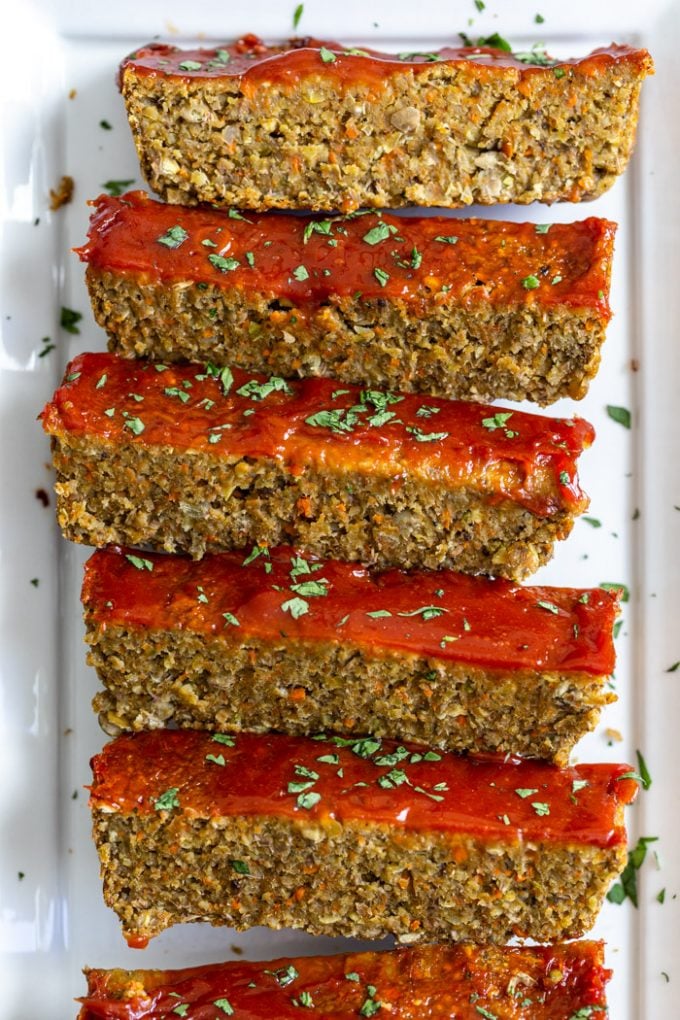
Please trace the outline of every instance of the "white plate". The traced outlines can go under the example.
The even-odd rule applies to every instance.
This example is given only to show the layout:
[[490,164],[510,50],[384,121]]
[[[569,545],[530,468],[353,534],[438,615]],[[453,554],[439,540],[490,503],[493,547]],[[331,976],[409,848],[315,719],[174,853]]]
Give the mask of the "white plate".
[[[44,509],[33,493],[51,487],[48,446],[34,418],[57,383],[67,360],[80,350],[103,349],[104,337],[91,318],[80,263],[68,250],[86,236],[86,203],[108,179],[141,179],[114,76],[119,58],[151,37],[226,39],[252,30],[272,39],[291,35],[293,4],[250,0],[245,14],[224,0],[196,4],[119,1],[114,5],[45,1],[34,6],[16,1],[12,17],[5,12],[0,94],[3,153],[0,165],[2,244],[0,364],[1,425],[0,580],[0,777],[0,948],[0,1016],[5,1020],[61,1020],[77,1012],[70,999],[84,990],[81,966],[179,966],[230,958],[234,944],[256,957],[345,949],[349,942],[259,929],[245,935],[194,924],[164,933],[143,953],[125,948],[114,914],[103,905],[87,807],[88,759],[104,742],[89,706],[97,681],[84,662],[78,586],[86,552],[59,539],[51,509]],[[621,699],[578,749],[580,760],[631,760],[642,749],[654,782],[627,815],[632,842],[641,835],[658,837],[659,870],[651,853],[640,874],[640,907],[606,905],[593,934],[607,939],[612,1020],[677,1016],[680,944],[679,879],[680,674],[666,671],[680,656],[678,541],[680,533],[680,417],[676,409],[680,367],[680,191],[677,184],[680,130],[676,99],[680,93],[680,4],[606,2],[514,3],[489,0],[482,16],[470,3],[344,1],[341,12],[320,0],[307,0],[299,31],[387,49],[429,49],[453,38],[459,29],[482,34],[499,31],[521,47],[540,39],[557,55],[579,54],[612,41],[642,43],[652,50],[659,73],[645,85],[637,153],[627,173],[608,194],[591,205],[482,210],[480,215],[561,222],[596,214],[619,221],[613,284],[613,319],[600,374],[582,404],[561,403],[555,413],[580,413],[595,424],[599,439],[582,460],[582,479],[602,528],[579,522],[539,580],[559,584],[628,583],[631,593],[619,639],[616,687]],[[48,212],[47,193],[64,172],[76,178],[74,202],[56,213]],[[83,312],[80,336],[70,336],[58,327],[61,304]],[[634,426],[629,432],[606,416],[607,403],[631,408]],[[57,349],[39,359],[43,336],[51,337]],[[606,727],[621,731],[623,742],[608,741]],[[655,899],[666,888],[665,904]]]

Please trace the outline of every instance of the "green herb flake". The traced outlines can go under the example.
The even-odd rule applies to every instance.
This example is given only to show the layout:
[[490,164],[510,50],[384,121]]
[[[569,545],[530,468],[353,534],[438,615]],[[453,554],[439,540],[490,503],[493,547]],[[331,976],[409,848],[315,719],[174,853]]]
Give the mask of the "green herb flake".
[[254,379],[241,386],[236,392],[240,396],[246,397],[254,401],[262,401],[268,396],[275,392],[291,393],[290,388],[284,378],[273,376],[263,383],[261,383]]
[[414,436],[415,440],[419,442],[436,442],[445,440],[449,436],[449,432],[439,432],[425,433],[417,426],[406,426],[406,431]]
[[397,615],[401,617],[410,617],[421,616],[425,622],[438,617],[449,611],[441,607],[427,605],[411,611],[399,612]]
[[586,780],[572,780],[572,798],[577,793],[583,789],[589,786],[589,782]]
[[219,766],[224,767],[226,763],[223,755],[218,755],[208,754],[205,756],[205,760],[211,763],[215,764]]
[[299,597],[295,597],[286,601],[281,605],[281,609],[285,612],[289,612],[293,619],[297,619],[309,612],[309,603],[304,599]]
[[226,1015],[230,1016],[234,1015],[234,1008],[230,1002],[227,998],[221,998],[214,1001],[213,1005],[222,1011]]
[[81,372],[71,372],[66,377],[66,382],[72,382],[77,380],[81,377]]
[[553,603],[548,601],[538,600],[536,604],[539,607],[555,615],[559,615],[560,610],[558,606]]
[[296,968],[292,964],[288,966],[275,971],[265,970],[264,973],[271,975],[281,987],[286,987],[298,978],[299,974]]
[[153,562],[148,559],[131,554],[126,554],[126,558],[136,569],[141,570],[153,571],[154,567]]
[[304,989],[299,996],[299,1001],[300,1005],[306,1008],[314,1008],[314,1004],[313,999],[311,993]]
[[602,524],[600,520],[589,516],[585,516],[580,519],[588,524],[595,529],[601,528]]
[[540,281],[535,275],[531,274],[523,278],[521,282],[524,289],[529,290],[537,289],[540,285]]
[[344,975],[345,979],[356,983],[360,982],[360,975],[356,972],[349,972]]
[[301,264],[295,268],[292,272],[293,277],[299,282],[303,282],[309,278],[309,273],[306,267]]
[[115,407],[111,407],[113,408],[108,408],[103,411],[104,415],[110,418],[111,418],[115,415],[115,411],[116,411]]
[[189,1008],[189,1004],[183,1003],[175,1007],[171,1012],[181,1017],[185,1017],[187,1015]]
[[670,667],[665,670],[666,673],[674,673],[680,669],[680,660],[674,662]]
[[475,6],[478,12],[480,12],[484,11],[486,5],[485,4],[484,0],[474,0]]
[[178,249],[184,241],[186,241],[189,235],[187,231],[180,225],[174,225],[167,230],[166,233],[156,238],[156,242],[170,249]]
[[371,619],[377,619],[390,617],[393,615],[389,610],[383,609],[373,611],[369,611],[364,614]]
[[606,582],[601,582],[599,586],[601,589],[618,594],[622,603],[626,603],[629,601],[630,595],[628,587],[624,583]]
[[459,239],[458,236],[452,235],[438,235],[434,237],[434,241],[447,244],[451,244],[453,245],[457,243]]
[[255,264],[255,259],[254,255],[252,251],[247,251],[243,254],[248,265],[253,268]]
[[373,271],[374,276],[380,285],[381,287],[385,287],[390,278],[390,274],[380,267],[376,267]]
[[542,24],[546,21],[543,15],[539,13],[538,12],[535,16],[534,20],[536,24]]
[[498,1020],[497,1016],[485,1008],[475,1004],[475,1009],[478,1014],[483,1017],[487,1020]]
[[234,747],[235,745],[235,737],[231,735],[227,734],[219,733],[214,733],[211,738],[213,742],[216,742],[225,746]]
[[339,755],[336,753],[332,753],[317,757],[317,761],[324,764],[335,765],[339,765]]
[[29,581],[31,585],[36,588],[39,587],[39,578],[33,578]]
[[290,585],[291,590],[297,594],[304,597],[312,597],[327,596],[328,592],[326,586],[329,583],[324,579],[308,580]]
[[524,788],[516,788],[514,791],[520,798],[525,799],[533,795],[538,792],[538,789]]
[[154,802],[154,807],[156,811],[169,811],[180,807],[180,803],[178,797],[179,788],[173,787],[163,792]]
[[375,987],[370,985],[367,988],[367,995],[359,1011],[359,1015],[363,1017],[371,1017],[376,1015],[381,1010],[382,1005],[378,1000],[374,998],[375,994]]
[[304,4],[300,2],[295,8],[293,15],[293,28],[297,29],[304,11]]
[[226,622],[232,626],[239,627],[240,624],[236,616],[230,612],[226,612],[222,614],[222,615]]
[[362,240],[369,245],[375,245],[389,238],[392,234],[396,232],[396,227],[388,224],[381,220],[376,226],[372,228],[363,236]]
[[180,70],[187,71],[197,71],[202,68],[202,64],[203,63],[191,60],[187,60],[182,62],[178,65]]
[[648,790],[652,784],[652,779],[644,758],[641,752],[637,749],[636,754],[638,765],[638,769],[640,776],[641,784],[644,790]]
[[546,234],[550,231],[551,224],[535,224],[535,233],[541,235]]
[[79,335],[80,333],[77,323],[81,321],[83,317],[81,313],[66,307],[62,306],[60,314],[60,327],[72,335]]
[[531,805],[537,815],[542,817],[550,814],[550,809],[548,804],[544,802],[532,802]]
[[189,395],[187,392],[176,387],[166,387],[164,390],[164,394],[171,397],[177,397],[182,403],[187,403],[189,399]]
[[628,429],[631,429],[631,412],[625,407],[613,405],[607,405],[606,408],[607,413],[610,419]]
[[336,61],[336,55],[330,50],[322,46],[319,51],[320,59],[325,63],[331,63]]
[[104,387],[107,381],[107,375],[105,372],[99,379],[95,387],[96,389],[100,389]]
[[311,790],[299,793],[296,802],[297,806],[305,810],[310,810],[322,799],[320,794]]
[[666,889],[664,888],[659,891],[656,897],[657,902],[661,904],[665,903]]
[[236,270],[239,266],[240,262],[232,257],[225,257],[211,253],[208,257],[208,261],[217,269],[223,273]]
[[556,67],[553,69],[553,73],[556,79],[560,79],[564,77],[566,72],[565,72],[564,68],[560,67]]
[[629,852],[626,866],[621,874],[620,881],[614,884],[607,894],[607,901],[617,904],[623,903],[626,898],[630,899],[634,907],[638,907],[637,873],[644,862],[649,844],[658,841],[658,837],[640,837],[635,847]]
[[106,119],[102,119],[99,123],[100,128],[104,130],[112,130],[112,126]]
[[231,860],[230,862],[233,870],[237,873],[241,875],[250,875],[249,867],[247,863],[241,860]]
[[135,183],[135,179],[126,179],[124,180],[110,180],[102,184],[102,187],[113,197],[120,197],[131,185]]
[[139,417],[128,417],[124,422],[124,427],[126,427],[137,436],[143,432],[145,427],[144,424]]

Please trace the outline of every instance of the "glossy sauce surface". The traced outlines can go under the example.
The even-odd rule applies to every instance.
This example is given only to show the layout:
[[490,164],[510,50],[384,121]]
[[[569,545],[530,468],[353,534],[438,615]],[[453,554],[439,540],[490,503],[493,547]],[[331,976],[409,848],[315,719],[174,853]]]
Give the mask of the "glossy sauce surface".
[[467,757],[377,738],[351,739],[332,737],[321,739],[273,734],[221,735],[189,730],[154,730],[116,737],[92,762],[91,808],[122,813],[153,814],[164,806],[188,819],[236,816],[277,816],[305,824],[326,822],[384,824],[391,827],[476,837],[484,841],[506,843],[528,840],[609,847],[625,842],[626,834],[619,815],[621,807],[634,799],[638,783],[621,777],[632,769],[625,765],[584,765],[563,769],[541,762],[497,756]]
[[[322,561],[280,547],[270,550],[255,548],[250,554],[232,553],[205,556],[202,560],[114,549],[96,551],[86,564],[81,598],[91,620],[101,627],[191,632],[242,644],[250,639],[269,641],[334,642],[362,647],[370,655],[392,651],[500,670],[526,669],[610,675],[615,663],[612,630],[617,611],[617,598],[608,591],[519,586],[508,581],[473,577],[448,571],[427,572],[373,571],[363,566],[337,561]],[[304,612],[296,618],[290,613],[293,599]]]
[[[237,80],[244,94],[249,95],[265,82],[290,89],[306,78],[322,77],[344,90],[354,86],[383,87],[390,77],[409,73],[417,75],[439,64],[464,70],[481,80],[502,75],[520,83],[536,75],[547,77],[555,89],[568,90],[571,76],[591,77],[602,73],[618,62],[631,62],[644,72],[652,68],[648,51],[615,45],[597,50],[585,57],[554,61],[542,56],[547,67],[529,63],[504,50],[487,46],[452,46],[431,52],[391,54],[365,48],[353,51],[337,43],[310,38],[294,39],[279,46],[270,46],[251,33],[234,43],[207,49],[184,50],[167,44],[152,43],[136,50],[121,63],[120,73],[122,78],[128,69],[136,75],[181,79],[187,81],[209,79],[230,82]],[[553,67],[565,70],[564,76],[555,75]]]
[[296,475],[312,465],[329,471],[365,473],[377,477],[393,477],[396,486],[405,475],[413,475],[433,483],[478,485],[486,490],[490,499],[512,499],[539,516],[549,517],[566,509],[580,511],[588,504],[578,485],[576,459],[595,437],[593,427],[581,419],[556,419],[472,403],[368,391],[328,379],[281,380],[225,368],[219,380],[200,365],[164,366],[103,353],[79,355],[67,368],[64,381],[42,413],[43,426],[49,434],[96,437],[117,444],[135,444],[204,452],[216,458],[249,457],[275,459]]
[[163,204],[136,190],[116,199],[102,194],[95,202],[87,243],[75,251],[95,269],[132,275],[144,282],[169,283],[195,281],[228,290],[237,289],[285,299],[302,309],[320,307],[334,296],[341,298],[360,294],[365,301],[397,300],[423,310],[434,305],[457,304],[472,308],[481,303],[507,307],[562,306],[593,309],[606,322],[611,315],[608,300],[611,263],[616,225],[594,217],[572,224],[522,224],[478,219],[404,218],[372,213],[322,219],[275,214],[245,214]]
[[[310,1009],[310,1017],[341,1020],[370,1015],[367,999],[380,1004],[377,1014],[397,1020],[473,1020],[490,1015],[499,1020],[565,1020],[569,1017],[597,1015],[606,1006],[605,987],[612,973],[603,967],[603,945],[594,941],[561,945],[497,949],[468,945],[415,947],[389,952],[291,958],[260,962],[236,961],[174,971],[91,971],[88,975],[88,996],[84,998],[79,1020],[106,1018],[122,1020],[169,1020],[181,1014],[190,1020],[220,1020],[231,1014],[238,1020],[300,1020],[301,1007]],[[518,986],[523,994],[512,995]]]

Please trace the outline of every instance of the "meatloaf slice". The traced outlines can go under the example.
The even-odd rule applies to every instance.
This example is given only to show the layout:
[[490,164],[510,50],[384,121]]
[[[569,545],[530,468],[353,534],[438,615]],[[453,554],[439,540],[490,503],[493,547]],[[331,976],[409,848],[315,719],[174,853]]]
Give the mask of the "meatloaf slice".
[[613,45],[582,58],[554,61],[542,53],[513,55],[503,50],[480,46],[446,48],[434,53],[385,54],[307,38],[272,47],[250,34],[231,46],[187,51],[157,42],[141,48],[122,61],[120,83],[143,173],[151,187],[170,203],[191,204],[202,202],[252,209],[301,208],[350,211],[359,207],[436,206],[592,199],[606,191],[625,168],[633,147],[641,82],[653,69],[648,51]]
[[523,588],[512,584],[443,571],[435,573],[373,572],[356,564],[309,559],[289,548],[254,548],[248,556],[236,552],[205,556],[199,563],[188,558],[112,549],[97,551],[86,564],[82,595],[91,663],[105,687],[93,703],[106,732],[155,728],[169,724],[210,730],[312,733],[324,730],[411,739],[456,751],[504,752],[565,761],[576,741],[596,724],[601,706],[614,698],[605,685],[615,666],[612,630],[617,610],[617,597],[600,589]]
[[88,264],[87,280],[96,320],[107,330],[110,350],[132,357],[146,356],[166,361],[203,360],[287,376],[332,376],[343,382],[429,393],[450,398],[531,400],[545,405],[561,397],[582,398],[597,370],[609,313],[608,296],[615,224],[593,218],[574,224],[537,224],[432,218],[399,218],[375,213],[322,220],[273,214],[238,216],[210,209],[179,208],[154,202],[140,191],[117,198],[97,198],[87,243],[77,251]]
[[559,420],[472,403],[457,403],[345,386],[321,378],[292,381],[197,365],[170,366],[128,360],[108,354],[86,354],[75,359],[67,369],[64,382],[42,414],[44,427],[54,438],[59,521],[68,538],[93,544],[149,545],[169,551],[187,551],[197,557],[210,550],[294,543],[317,555],[411,568],[444,566],[521,578],[549,559],[555,539],[567,537],[576,515],[588,506],[575,474],[577,457],[593,438],[593,428],[581,419]]
[[225,1015],[256,1020],[299,1020],[301,1007],[316,1011],[309,1016],[337,1020],[356,1020],[357,1016],[387,1015],[392,1020],[479,1020],[480,1016],[503,1020],[562,1020],[606,1014],[606,985],[612,973],[604,967],[603,943],[587,942],[518,948],[470,945],[418,946],[387,952],[366,952],[325,956],[288,958],[260,962],[234,961],[178,970],[86,970],[88,993],[82,998],[79,1020],[159,1020],[176,1015],[204,1020],[223,1020]]
[[464,940],[501,943],[514,936],[549,941],[578,937],[591,926],[610,884],[627,860],[623,810],[638,789],[627,765],[586,765],[561,770],[549,764],[498,756],[472,758],[374,738],[307,737],[243,734],[233,736],[186,730],[152,731],[116,737],[93,761],[91,796],[94,835],[100,858],[106,903],[117,912],[130,945],[140,946],[174,923],[203,920],[240,929],[258,926],[303,928],[313,933],[376,938],[390,933],[403,941]]

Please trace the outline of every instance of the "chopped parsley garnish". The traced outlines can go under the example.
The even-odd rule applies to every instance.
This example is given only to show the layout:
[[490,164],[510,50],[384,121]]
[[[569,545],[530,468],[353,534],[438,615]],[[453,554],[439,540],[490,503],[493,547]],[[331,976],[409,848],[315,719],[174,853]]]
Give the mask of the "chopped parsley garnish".
[[309,278],[309,273],[306,267],[301,264],[295,268],[292,272],[293,277],[299,282],[303,282]]
[[376,267],[373,271],[373,274],[381,287],[385,287],[387,283],[390,278],[390,274],[386,271],[380,267]]
[[180,807],[180,803],[178,797],[179,788],[172,787],[165,791],[155,800],[154,805],[155,810],[160,811],[169,811]]
[[478,1014],[483,1017],[487,1020],[498,1020],[497,1016],[485,1008],[475,1004],[475,1009]]
[[234,871],[239,874],[244,875],[250,875],[249,867],[247,863],[241,860],[231,860],[231,865]]
[[326,586],[328,582],[324,579],[308,580],[293,584],[291,584],[290,589],[297,594],[304,597],[312,597],[325,596],[328,594]]
[[292,964],[288,966],[275,971],[265,970],[264,973],[271,975],[276,980],[280,987],[286,987],[298,978],[299,973]]
[[535,232],[538,234],[546,234],[550,231],[551,224],[535,224]]
[[449,432],[439,432],[425,433],[417,426],[406,426],[406,431],[414,436],[415,440],[419,442],[435,442],[444,440],[449,436]]
[[293,28],[297,29],[304,10],[304,4],[300,2],[296,7],[294,11],[293,18]]
[[537,815],[542,816],[546,816],[550,814],[550,809],[548,804],[543,802],[532,802],[531,805]]
[[211,763],[215,764],[219,766],[224,767],[226,763],[224,756],[220,754],[220,755],[207,754],[205,757],[205,760]]
[[399,612],[397,615],[401,617],[407,617],[422,616],[423,620],[426,621],[436,618],[444,614],[447,610],[441,607],[435,606],[424,606],[415,610],[407,612]]
[[559,607],[551,602],[542,600],[538,600],[536,605],[545,610],[555,615],[559,615]]
[[634,907],[638,907],[637,873],[644,862],[649,844],[658,841],[658,837],[641,837],[634,848],[629,852],[626,866],[620,877],[620,882],[615,883],[607,894],[608,901],[617,904],[623,903],[626,898],[630,899]]
[[230,612],[226,612],[222,614],[222,615],[226,622],[227,623],[233,626],[238,627],[241,625],[235,615]]
[[120,197],[124,192],[128,188],[134,183],[134,179],[109,180],[101,185],[112,197]]
[[208,257],[208,261],[217,269],[221,272],[234,271],[239,267],[240,262],[232,257],[226,258],[222,256],[214,254],[210,254]]
[[184,390],[182,390],[177,387],[166,387],[164,390],[164,394],[171,397],[177,397],[183,403],[187,403],[190,398],[189,394]]
[[560,79],[565,76],[565,70],[560,67],[556,67],[552,70],[556,79]]
[[518,432],[505,427],[507,423],[512,416],[514,412],[498,412],[492,417],[483,418],[481,423],[484,428],[490,431],[494,431],[497,429],[503,429],[507,438],[514,438],[518,436]]
[[172,1013],[176,1014],[181,1017],[186,1017],[189,1009],[189,1004],[185,1003],[182,1003],[173,1008]]
[[215,378],[221,383],[222,387],[223,395],[227,395],[230,391],[233,384],[233,375],[231,369],[227,366],[219,367],[209,363],[205,367],[205,375],[211,377]]
[[320,794],[311,790],[308,790],[299,794],[296,800],[296,805],[303,809],[309,810],[319,802],[321,798]]
[[248,265],[252,268],[255,264],[255,260],[254,255],[252,251],[247,251],[243,254]]
[[364,242],[370,245],[375,245],[387,239],[398,230],[396,226],[388,224],[381,220],[377,225],[369,230],[362,238]]
[[315,220],[308,222],[305,226],[303,234],[303,244],[307,244],[313,233],[318,233],[325,236],[331,236],[332,232],[333,221],[329,219],[324,220]]
[[674,662],[671,666],[664,671],[667,673],[673,673],[679,670],[680,668],[680,660],[675,662]]
[[254,401],[261,401],[274,392],[283,392],[290,395],[291,391],[286,381],[280,377],[273,376],[261,383],[254,379],[249,381],[236,391],[238,395],[249,398]]
[[288,612],[295,619],[297,619],[309,612],[309,603],[304,599],[297,596],[282,603],[281,608],[284,612]]
[[359,1015],[365,1017],[371,1017],[376,1015],[382,1008],[382,1004],[375,998],[376,994],[376,987],[372,985],[367,985],[367,995],[359,1011]]
[[569,484],[570,480],[568,472],[564,471],[560,471],[559,478],[560,484],[565,485]]
[[62,306],[60,314],[60,324],[63,329],[70,334],[75,335],[80,334],[80,330],[76,324],[82,320],[82,313],[76,311],[66,307]]
[[335,54],[330,50],[325,47],[321,47],[319,52],[321,59],[324,63],[328,63],[335,62],[336,58]]
[[123,425],[132,431],[134,435],[139,435],[143,432],[145,427],[144,424],[139,417],[127,417],[124,422]]
[[227,998],[221,998],[214,1001],[213,1005],[219,1009],[225,1014],[230,1016],[234,1014],[234,1008],[230,1002]]
[[360,979],[360,975],[356,972],[349,972],[344,975],[346,980],[359,983]]
[[154,566],[151,560],[131,554],[126,554],[126,558],[136,569],[141,570],[153,571]]
[[191,60],[187,60],[182,62],[178,65],[180,70],[189,71],[197,71],[201,69],[203,63]]
[[538,288],[540,285],[540,281],[535,275],[531,274],[522,279],[522,285],[524,289],[531,290]]
[[580,519],[595,529],[599,528],[603,525],[600,520],[589,516],[585,516]]
[[226,746],[233,747],[235,746],[235,737],[231,735],[227,734],[217,733],[212,734],[212,741],[219,743]]
[[99,125],[102,129],[107,130],[112,130],[112,126],[106,119],[102,119],[99,123]]
[[181,225],[174,225],[167,230],[166,233],[156,238],[158,243],[170,249],[176,249],[189,237],[188,233]]
[[456,244],[458,241],[458,237],[454,235],[436,235],[434,240],[441,243],[450,244]]
[[375,619],[391,617],[392,613],[388,610],[384,609],[379,610],[371,611],[366,612],[366,616],[370,618]]
[[606,410],[608,415],[612,420],[628,429],[631,429],[631,412],[625,407],[613,405],[607,405]]

